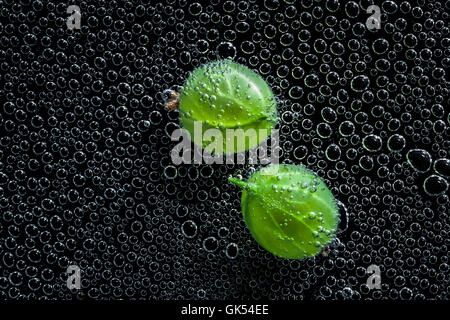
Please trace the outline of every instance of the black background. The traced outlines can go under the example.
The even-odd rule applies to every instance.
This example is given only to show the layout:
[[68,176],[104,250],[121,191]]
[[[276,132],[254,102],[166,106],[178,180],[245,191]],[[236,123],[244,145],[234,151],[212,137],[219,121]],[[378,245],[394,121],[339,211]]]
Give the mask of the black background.
[[[449,146],[448,82],[444,70],[449,66],[449,1],[379,2],[382,14],[381,29],[370,31],[366,28],[368,0],[347,4],[330,1],[216,1],[209,2],[173,1],[81,1],[77,3],[4,0],[0,2],[0,256],[0,296],[4,299],[251,299],[315,300],[330,299],[448,299],[448,200],[445,176],[432,185],[440,195],[433,196],[424,191],[424,180],[435,172],[427,166],[438,158],[448,158]],[[165,89],[178,90],[191,71],[206,62],[229,57],[259,72],[270,85],[278,101],[282,163],[302,164],[321,175],[340,203],[342,224],[328,255],[296,262],[277,258],[261,249],[250,235],[241,217],[239,189],[227,182],[230,175],[248,176],[258,168],[248,165],[172,165],[170,135],[178,126],[178,112],[165,109]],[[71,264],[81,267],[82,290],[67,290],[65,269]],[[366,268],[373,263],[381,267],[382,290],[368,290]],[[81,30],[67,30],[67,5],[81,6]],[[408,163],[406,153],[413,149],[426,150],[432,159],[417,159],[416,167],[424,166],[428,171],[421,173]],[[364,74],[369,82],[364,91],[353,90],[350,80]],[[396,133],[404,138],[404,147],[394,153],[387,140]],[[386,52],[378,55],[372,46],[378,38],[389,42]],[[347,137],[339,127],[344,120],[353,123],[353,132]],[[195,236],[186,237],[186,220],[196,223]],[[313,43],[320,38],[328,44],[325,52],[317,52]],[[334,71],[342,82],[327,84],[327,74]],[[324,139],[318,134],[326,122],[332,133]],[[390,63],[386,71],[376,70],[380,58]],[[318,83],[309,88],[305,77],[315,74]],[[340,145],[340,162],[333,158],[336,154],[329,145]],[[245,40],[254,44],[253,54],[244,52]],[[416,52],[416,59],[407,54],[408,48]],[[277,30],[272,38],[270,27]],[[402,84],[399,74],[406,76]],[[204,242],[212,236],[216,241]]]

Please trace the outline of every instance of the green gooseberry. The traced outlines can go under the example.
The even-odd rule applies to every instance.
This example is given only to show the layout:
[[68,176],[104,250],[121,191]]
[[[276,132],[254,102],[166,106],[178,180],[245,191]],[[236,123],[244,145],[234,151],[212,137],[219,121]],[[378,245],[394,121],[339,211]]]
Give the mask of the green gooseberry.
[[339,212],[337,203],[331,192],[324,183],[315,173],[300,165],[287,165],[281,164],[267,166],[253,174],[246,182],[235,178],[228,178],[231,182],[243,188],[241,202],[244,220],[254,239],[266,250],[279,257],[289,259],[304,259],[318,254],[328,244],[334,240],[339,218]]
[[[178,99],[181,122],[184,129],[188,130],[194,143],[205,148],[214,140],[208,140],[194,130],[195,121],[201,122],[203,131],[210,129],[218,129],[223,142],[223,149],[214,151],[219,154],[223,153],[228,154],[245,151],[256,147],[269,136],[277,120],[277,114],[276,101],[271,89],[262,77],[247,67],[229,60],[219,60],[202,65],[194,70],[188,78],[182,88]],[[238,128],[243,130],[237,133]],[[243,132],[246,136],[240,136]]]

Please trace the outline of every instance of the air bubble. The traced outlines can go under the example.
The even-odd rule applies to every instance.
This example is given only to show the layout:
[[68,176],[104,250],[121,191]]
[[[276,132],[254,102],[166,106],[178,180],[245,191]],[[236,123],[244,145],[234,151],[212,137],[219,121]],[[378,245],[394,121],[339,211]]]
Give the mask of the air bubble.
[[226,256],[230,259],[236,259],[238,255],[239,251],[238,247],[235,243],[231,243],[227,245],[226,250]]
[[197,234],[198,227],[197,226],[192,220],[188,220],[182,223],[181,229],[185,237],[190,239],[195,237]]
[[448,184],[447,180],[437,175],[431,175],[424,180],[423,186],[424,190],[428,195],[433,196],[438,196],[445,193],[448,189]]
[[365,90],[369,87],[370,83],[370,81],[368,77],[364,75],[358,75],[351,80],[351,87],[354,91],[359,92],[361,92]]
[[218,59],[234,59],[236,56],[237,51],[233,44],[229,42],[221,42],[221,43],[217,45],[216,52]]
[[430,169],[432,164],[432,160],[431,156],[426,150],[420,149],[412,149],[407,152],[406,157],[411,167],[420,172],[426,172]]

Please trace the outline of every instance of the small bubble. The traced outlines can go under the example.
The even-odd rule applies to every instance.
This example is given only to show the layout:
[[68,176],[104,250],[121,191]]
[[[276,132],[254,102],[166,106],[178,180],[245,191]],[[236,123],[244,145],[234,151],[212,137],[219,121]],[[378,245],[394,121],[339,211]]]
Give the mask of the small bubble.
[[438,196],[445,193],[448,189],[448,184],[447,180],[439,176],[435,175],[431,175],[424,180],[423,186],[424,190],[428,195],[433,196]]
[[432,160],[431,156],[426,150],[420,149],[412,149],[407,152],[406,157],[408,161],[408,162],[411,166],[413,168],[419,172],[426,172],[430,169],[432,164]]

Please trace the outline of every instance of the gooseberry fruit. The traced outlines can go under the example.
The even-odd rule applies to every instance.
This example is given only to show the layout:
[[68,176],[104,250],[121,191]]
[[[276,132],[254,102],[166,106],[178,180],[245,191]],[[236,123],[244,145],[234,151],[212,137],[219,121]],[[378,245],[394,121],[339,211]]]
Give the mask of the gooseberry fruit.
[[[234,62],[230,60],[218,60],[203,65],[193,71],[184,84],[179,95],[174,95],[173,99],[178,99],[181,123],[184,129],[188,131],[194,143],[204,148],[214,140],[208,140],[193,129],[196,121],[201,122],[202,130],[217,129],[221,135],[223,143],[223,149],[216,153],[223,153],[228,154],[245,151],[256,147],[269,136],[277,120],[277,114],[276,101],[271,89],[264,79],[256,73],[243,65]],[[172,98],[167,105],[172,110],[174,101]]]
[[279,257],[289,259],[302,259],[314,256],[334,240],[339,218],[339,212],[336,200],[325,184],[315,173],[300,165],[270,165],[253,174],[247,182],[234,178],[228,178],[231,182],[243,188],[241,201],[243,217],[254,239],[266,250]]

